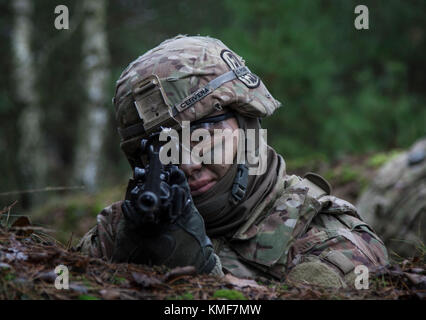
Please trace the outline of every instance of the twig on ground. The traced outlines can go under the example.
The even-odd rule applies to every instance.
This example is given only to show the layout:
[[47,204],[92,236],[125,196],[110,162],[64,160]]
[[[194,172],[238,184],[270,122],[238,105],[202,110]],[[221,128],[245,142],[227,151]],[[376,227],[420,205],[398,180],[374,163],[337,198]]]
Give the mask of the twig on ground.
[[74,190],[81,190],[86,188],[83,186],[69,186],[71,187],[64,186],[60,186],[58,187],[48,187],[36,189],[22,190],[18,190],[0,193],[0,196],[5,196],[22,194],[31,193],[44,192],[55,191]]

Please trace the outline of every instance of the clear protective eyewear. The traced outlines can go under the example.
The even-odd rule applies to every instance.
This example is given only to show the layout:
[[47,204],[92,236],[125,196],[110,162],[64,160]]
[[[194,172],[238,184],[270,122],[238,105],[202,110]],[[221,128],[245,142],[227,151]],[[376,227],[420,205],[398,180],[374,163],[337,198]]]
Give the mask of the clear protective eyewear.
[[180,159],[182,159],[182,153],[185,152],[192,157],[190,162],[210,164],[214,163],[221,164],[228,164],[233,162],[234,148],[234,139],[236,131],[227,120],[236,116],[231,112],[226,112],[226,113],[210,117],[197,120],[190,123],[189,133],[187,129],[187,137],[184,133],[185,129],[184,127],[180,133]]

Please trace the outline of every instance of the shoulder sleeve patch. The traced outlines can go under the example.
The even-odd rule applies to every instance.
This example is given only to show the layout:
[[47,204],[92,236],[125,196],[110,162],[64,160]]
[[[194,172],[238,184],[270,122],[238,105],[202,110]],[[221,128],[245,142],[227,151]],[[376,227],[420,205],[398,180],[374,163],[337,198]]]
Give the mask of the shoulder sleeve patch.
[[320,175],[315,173],[309,172],[304,175],[304,178],[310,181],[318,186],[322,189],[323,189],[326,194],[329,195],[331,194],[332,190],[331,185]]

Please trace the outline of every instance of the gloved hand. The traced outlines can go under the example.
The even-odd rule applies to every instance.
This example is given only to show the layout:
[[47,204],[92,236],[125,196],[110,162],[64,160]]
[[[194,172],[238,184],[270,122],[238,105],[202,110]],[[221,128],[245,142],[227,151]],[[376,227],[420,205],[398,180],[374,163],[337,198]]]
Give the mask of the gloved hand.
[[122,206],[123,215],[118,228],[112,260],[116,262],[123,262],[152,265],[164,265],[171,267],[191,265],[195,267],[198,273],[210,273],[217,264],[217,257],[214,253],[212,244],[205,231],[204,221],[193,203],[188,183],[183,172],[175,166],[170,166],[168,170],[169,176],[169,188],[163,182],[162,189],[162,198],[169,200],[163,201],[158,212],[157,224],[145,223],[131,196],[127,196]]

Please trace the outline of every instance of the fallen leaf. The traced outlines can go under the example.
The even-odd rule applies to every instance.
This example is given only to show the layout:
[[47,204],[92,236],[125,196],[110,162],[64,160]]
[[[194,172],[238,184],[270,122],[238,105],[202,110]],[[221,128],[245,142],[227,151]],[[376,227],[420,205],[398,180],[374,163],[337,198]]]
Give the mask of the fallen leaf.
[[17,218],[11,226],[13,229],[17,230],[17,234],[19,235],[28,236],[32,234],[33,232],[34,231],[30,228],[27,228],[31,226],[31,224],[30,219],[26,216],[21,216]]
[[70,284],[69,286],[69,290],[70,289],[77,292],[78,293],[83,294],[87,294],[88,292],[88,291],[87,287],[86,287],[82,285],[74,284]]
[[417,274],[409,273],[405,272],[407,273],[404,273],[411,282],[415,285],[420,285],[420,284],[426,287],[426,276],[421,275]]
[[33,262],[46,261],[50,255],[46,252],[33,252],[28,254],[28,260]]
[[231,274],[227,274],[224,278],[224,280],[231,284],[231,285],[242,288],[244,287],[248,287],[260,289],[265,289],[265,287],[258,284],[254,280],[238,278],[234,276]]
[[[11,261],[19,260],[23,260],[23,261],[27,260],[28,256],[24,253],[15,248],[12,247],[7,249],[8,252],[5,253],[5,256],[6,260]],[[9,252],[11,253],[8,253]]]
[[11,267],[9,264],[5,263],[0,263],[0,269],[10,269]]
[[80,260],[75,261],[75,263],[73,265],[73,269],[74,271],[82,273],[85,272],[86,269],[89,263],[89,259],[85,258],[82,257]]
[[35,276],[34,280],[40,280],[48,282],[54,282],[57,276],[53,271],[48,271],[46,272],[41,272]]
[[154,286],[159,285],[161,285],[162,282],[158,279],[153,277],[147,276],[148,275],[142,273],[132,272],[132,276],[135,282],[141,286],[145,288]]
[[189,276],[196,275],[196,271],[195,267],[191,266],[186,266],[184,267],[177,267],[168,272],[164,275],[163,281],[168,282],[169,282],[178,277],[184,276],[187,275]]
[[100,290],[99,292],[103,298],[103,299],[110,300],[115,300],[120,298],[120,293],[118,290],[112,289],[102,289],[104,290]]
[[408,270],[410,273],[423,274],[425,273],[425,269],[421,268],[412,268]]
[[412,259],[412,263],[416,263],[420,261],[421,260],[420,257],[416,256]]

